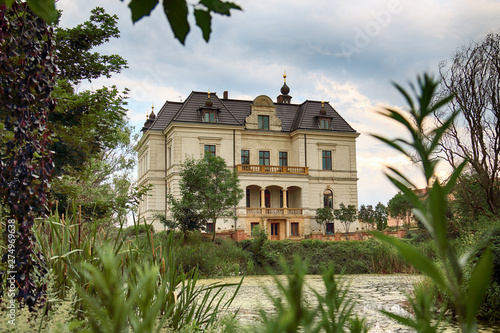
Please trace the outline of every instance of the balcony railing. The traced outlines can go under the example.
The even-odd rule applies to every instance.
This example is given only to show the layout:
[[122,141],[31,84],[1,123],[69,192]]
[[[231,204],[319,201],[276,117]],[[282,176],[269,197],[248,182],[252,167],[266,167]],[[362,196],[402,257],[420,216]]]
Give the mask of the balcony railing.
[[237,168],[237,172],[242,173],[259,173],[282,174],[289,174],[304,175],[308,175],[308,167],[286,166],[278,166],[260,165],[240,164],[236,166]]
[[301,208],[246,208],[247,216],[299,216],[303,215],[303,209]]

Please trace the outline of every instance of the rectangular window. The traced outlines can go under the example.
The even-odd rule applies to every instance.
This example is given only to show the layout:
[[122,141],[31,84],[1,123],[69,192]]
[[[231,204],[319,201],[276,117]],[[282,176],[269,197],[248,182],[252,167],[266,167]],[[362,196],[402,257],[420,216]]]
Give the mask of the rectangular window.
[[287,152],[279,152],[279,166],[288,166],[288,163]]
[[244,164],[248,165],[250,164],[249,151],[250,150],[241,150],[241,164]]
[[323,170],[332,170],[332,160],[331,151],[322,150],[322,166]]
[[291,236],[298,236],[299,234],[299,223],[294,222],[296,223],[291,223]]
[[214,145],[207,145],[203,146],[205,147],[205,153],[208,152],[213,156],[216,156],[216,146]]
[[246,189],[246,207],[250,207],[251,201],[251,196],[250,196],[251,194],[250,189]]
[[203,120],[204,122],[208,122],[215,123],[216,121],[216,112],[214,111],[205,111],[203,114]]
[[320,119],[319,122],[320,126],[320,129],[330,129],[330,120],[328,119]]
[[258,118],[258,129],[269,130],[269,116],[259,115]]
[[334,223],[327,223],[326,228],[326,234],[329,235],[333,235],[334,233]]
[[206,232],[209,233],[213,233],[214,231],[214,227],[213,223],[207,223],[206,226]]
[[270,165],[270,152],[268,151],[259,151],[259,165],[263,165],[267,166]]

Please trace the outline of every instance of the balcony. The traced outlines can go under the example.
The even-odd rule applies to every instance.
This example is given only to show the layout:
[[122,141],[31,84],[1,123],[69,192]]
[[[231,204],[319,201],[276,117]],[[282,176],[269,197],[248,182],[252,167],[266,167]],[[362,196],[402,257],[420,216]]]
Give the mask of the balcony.
[[247,216],[277,216],[281,217],[290,216],[302,216],[303,214],[303,209],[301,208],[247,208],[246,211]]
[[303,175],[308,175],[308,167],[284,166],[255,165],[245,164],[236,165],[238,173],[253,173],[276,174],[282,174]]

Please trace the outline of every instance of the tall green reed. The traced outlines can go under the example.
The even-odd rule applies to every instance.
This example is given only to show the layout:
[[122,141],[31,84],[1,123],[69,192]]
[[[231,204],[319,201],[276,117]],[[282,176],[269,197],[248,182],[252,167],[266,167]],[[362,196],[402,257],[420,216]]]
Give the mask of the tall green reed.
[[[418,162],[426,182],[428,199],[424,202],[413,190],[417,188],[414,182],[397,169],[389,167],[388,179],[412,202],[414,208],[413,212],[431,234],[438,261],[431,260],[417,248],[399,240],[376,232],[376,237],[391,245],[414,267],[432,280],[437,288],[448,297],[454,310],[462,332],[473,332],[477,330],[476,314],[481,304],[490,281],[492,270],[492,255],[489,249],[484,250],[478,261],[473,257],[474,251],[470,251],[461,256],[458,255],[448,237],[448,221],[446,216],[448,196],[451,192],[467,162],[466,160],[453,170],[446,182],[442,182],[437,178],[438,152],[443,135],[459,115],[458,111],[453,113],[441,125],[431,126],[434,112],[447,105],[454,98],[451,95],[440,99],[437,95],[438,82],[427,74],[417,79],[417,86],[411,84],[411,93],[407,91],[398,84],[394,85],[404,97],[409,107],[409,113],[389,108],[380,113],[401,125],[407,132],[409,138],[391,139],[375,135],[375,137],[409,158]],[[391,317],[421,332],[435,332],[439,330],[437,326],[430,323],[433,306],[437,293],[431,293],[432,299],[421,290],[417,290],[416,296],[410,300],[414,309],[422,310],[416,311],[414,320],[386,312]],[[469,280],[463,277],[469,264],[474,266]]]

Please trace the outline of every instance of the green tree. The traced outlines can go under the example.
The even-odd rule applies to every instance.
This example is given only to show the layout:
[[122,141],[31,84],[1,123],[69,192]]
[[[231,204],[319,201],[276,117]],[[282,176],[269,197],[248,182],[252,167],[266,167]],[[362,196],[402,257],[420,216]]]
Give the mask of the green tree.
[[389,200],[387,207],[388,214],[393,218],[395,218],[397,223],[396,228],[398,228],[401,221],[403,221],[403,223],[408,230],[411,222],[411,210],[413,206],[407,197],[400,191]]
[[326,231],[326,227],[329,223],[333,223],[335,219],[332,209],[328,207],[317,208],[315,218],[317,223]]
[[207,153],[204,158],[197,160],[189,158],[183,163],[180,174],[181,179],[179,184],[181,195],[180,199],[172,199],[171,201],[175,211],[179,207],[190,207],[197,213],[213,224],[213,240],[215,240],[217,219],[223,217],[236,218],[235,211],[235,207],[243,196],[243,192],[239,187],[239,180],[236,171],[228,169],[223,158]]
[[388,214],[386,206],[380,202],[376,205],[376,206],[374,210],[374,221],[378,230],[384,230],[387,226]]
[[355,206],[353,205],[348,205],[347,207],[342,203],[340,203],[339,209],[335,209],[334,212],[335,219],[339,220],[344,227],[345,231],[346,235],[349,231],[350,225],[356,220],[357,216],[357,210]]
[[202,214],[201,210],[197,209],[193,205],[189,200],[187,196],[183,196],[180,200],[176,200],[170,193],[168,197],[168,202],[170,207],[171,214],[175,224],[175,227],[180,229],[182,233],[186,236],[189,232],[197,230],[205,230],[207,221],[207,217]]
[[[197,25],[201,28],[204,39],[208,42],[211,32],[211,25],[212,13],[228,16],[230,16],[230,9],[242,10],[239,6],[232,2],[216,0],[201,0],[196,4],[189,3],[185,0],[163,0],[161,4],[175,37],[183,44],[187,35],[191,29],[188,20],[188,13],[189,15],[188,5],[192,6],[194,10],[193,14]],[[57,20],[58,13],[55,7],[55,0],[31,0],[27,3],[33,11],[40,17],[48,22],[53,22]],[[131,11],[132,19],[134,23],[145,16],[149,16],[154,9],[160,2],[159,0],[131,0],[128,5]],[[9,6],[17,0],[0,0],[0,5],[5,4]]]
[[361,205],[358,212],[358,219],[362,222],[367,224],[372,225],[375,223],[375,219],[374,215],[375,213],[372,205]]

